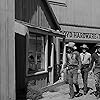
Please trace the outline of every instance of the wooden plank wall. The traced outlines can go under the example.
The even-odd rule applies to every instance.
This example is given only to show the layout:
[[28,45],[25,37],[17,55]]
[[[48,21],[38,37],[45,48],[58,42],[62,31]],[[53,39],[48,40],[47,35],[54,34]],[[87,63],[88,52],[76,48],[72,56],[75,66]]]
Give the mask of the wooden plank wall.
[[15,15],[16,19],[24,21],[32,24],[33,25],[43,27],[49,28],[47,27],[51,28],[50,27],[54,28],[53,22],[52,21],[50,17],[50,14],[48,13],[48,9],[45,4],[43,0],[14,0],[16,1],[15,5],[16,3],[15,8],[16,14]]
[[14,0],[0,0],[0,100],[15,100],[15,45],[14,34],[15,36],[14,31],[14,23],[15,25],[14,21],[15,15],[14,17],[15,13],[14,14],[15,10],[15,5],[14,7],[15,3]]
[[[16,13],[15,15],[16,19],[24,21],[36,26],[38,26],[44,28],[50,28],[55,29],[54,20],[52,20],[50,13],[46,4],[44,1],[45,0],[14,0],[16,1],[15,5]],[[33,79],[34,82],[33,83],[35,87],[36,85],[40,87],[40,88],[46,86],[49,81],[48,77],[49,79],[48,73],[43,74],[29,77],[26,77],[26,81],[29,82],[30,80],[30,83]],[[53,43],[53,39],[51,42],[52,36],[50,36],[49,39],[49,45],[52,41]],[[50,57],[51,50],[49,47],[49,57]],[[50,58],[47,59],[49,59],[49,67],[50,65]]]
[[45,74],[41,74],[27,77],[26,79],[27,83],[27,85],[31,84],[33,87],[39,89],[43,87],[47,86],[47,73],[43,73]]

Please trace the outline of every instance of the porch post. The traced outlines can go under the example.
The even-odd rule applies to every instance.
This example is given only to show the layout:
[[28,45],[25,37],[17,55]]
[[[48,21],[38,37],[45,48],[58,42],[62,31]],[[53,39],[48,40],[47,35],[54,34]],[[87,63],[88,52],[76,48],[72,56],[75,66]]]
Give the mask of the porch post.
[[57,64],[60,64],[60,42],[59,37],[56,37],[56,53],[57,57],[56,55],[57,59],[56,57],[57,61]]
[[50,79],[51,79],[50,83],[54,83],[54,43],[52,43],[51,56],[50,62],[51,60],[50,64],[52,68],[51,75]]
[[45,51],[45,71],[49,70],[48,69],[48,36],[46,36],[46,40]]

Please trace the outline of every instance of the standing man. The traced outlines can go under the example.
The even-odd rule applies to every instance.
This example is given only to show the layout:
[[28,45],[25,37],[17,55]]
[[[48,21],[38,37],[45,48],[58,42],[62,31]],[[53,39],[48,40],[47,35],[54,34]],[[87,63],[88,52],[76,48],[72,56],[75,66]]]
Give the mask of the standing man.
[[88,77],[89,68],[91,60],[91,54],[86,51],[89,49],[86,44],[82,44],[84,45],[80,46],[82,50],[82,53],[80,53],[81,61],[82,62],[81,71],[83,81],[84,89],[83,87],[84,95],[86,95],[88,91],[87,83]]
[[[77,51],[74,52],[74,49],[75,43],[71,42],[69,42],[66,46],[66,50],[67,48],[66,53],[67,51],[66,57],[66,61],[67,62],[63,63],[63,67],[62,72],[66,67],[67,70],[68,80],[70,92],[70,99],[75,98],[73,97],[76,96],[80,95],[79,92],[78,77],[78,71],[80,74],[81,70],[80,72],[81,66],[81,61],[80,57],[79,52],[75,52]],[[74,90],[73,83],[75,85],[76,91],[76,95],[75,95]]]
[[[95,46],[97,50],[96,50],[96,52],[92,54],[92,59],[91,59],[90,69],[89,70],[91,70],[90,73],[94,72],[94,77],[95,77],[95,87],[96,87],[96,92],[97,92],[97,99],[100,98],[100,43],[97,43],[96,46]],[[95,65],[94,68],[92,68],[94,64],[95,61]],[[92,70],[91,69],[92,69]]]

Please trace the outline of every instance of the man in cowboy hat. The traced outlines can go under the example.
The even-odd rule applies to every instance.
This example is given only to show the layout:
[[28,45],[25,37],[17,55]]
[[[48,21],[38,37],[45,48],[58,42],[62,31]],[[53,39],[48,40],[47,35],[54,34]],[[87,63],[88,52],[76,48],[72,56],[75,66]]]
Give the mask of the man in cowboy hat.
[[87,84],[88,75],[90,62],[91,62],[91,54],[86,51],[89,49],[86,44],[82,44],[84,45],[80,46],[82,50],[82,53],[80,53],[81,61],[82,62],[81,71],[83,81],[84,89],[83,87],[84,93],[84,95],[86,95],[88,91]]
[[[96,51],[95,53],[92,54],[92,59],[91,59],[90,69],[89,70],[91,70],[90,73],[92,73],[93,72],[94,73],[94,77],[95,77],[96,96],[97,96],[97,99],[100,98],[100,43],[97,43],[96,46],[95,46],[97,50]],[[94,62],[95,62],[95,65],[94,65]],[[94,66],[93,65],[94,65]],[[91,70],[92,69],[92,70]]]
[[[67,70],[68,80],[70,92],[70,99],[74,98],[74,96],[79,96],[79,92],[78,77],[78,72],[80,72],[81,67],[80,69],[81,65],[81,61],[80,57],[79,52],[74,52],[75,48],[75,43],[73,42],[69,42],[69,43],[65,45],[67,53],[65,56],[66,56],[66,60],[63,64],[63,69],[66,68]],[[75,95],[73,84],[75,85],[76,89],[76,93]]]

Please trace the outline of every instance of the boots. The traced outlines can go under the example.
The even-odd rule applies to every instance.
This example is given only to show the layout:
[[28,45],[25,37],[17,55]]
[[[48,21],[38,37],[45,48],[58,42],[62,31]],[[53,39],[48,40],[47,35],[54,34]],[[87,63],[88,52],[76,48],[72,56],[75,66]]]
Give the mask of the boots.
[[97,96],[96,96],[98,100],[100,97],[100,87],[96,87]]
[[78,84],[74,84],[76,89],[76,93],[79,93],[79,85]]
[[80,88],[79,90],[79,85],[78,84],[74,84],[76,89],[75,97],[80,97],[81,96],[79,92]]

